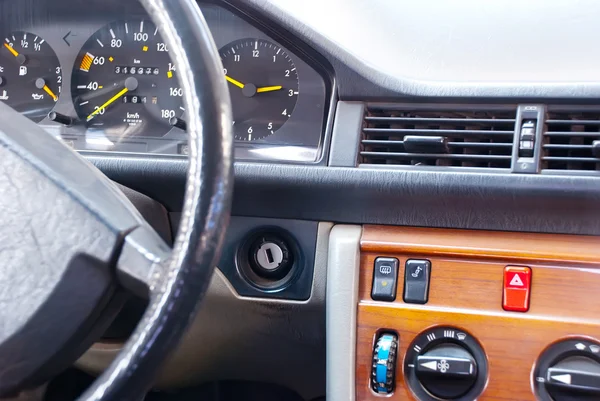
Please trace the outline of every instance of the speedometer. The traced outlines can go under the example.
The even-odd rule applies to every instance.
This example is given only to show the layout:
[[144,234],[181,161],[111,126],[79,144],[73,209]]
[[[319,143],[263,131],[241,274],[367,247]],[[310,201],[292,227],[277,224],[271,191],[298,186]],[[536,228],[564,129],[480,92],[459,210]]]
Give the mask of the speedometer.
[[182,91],[176,77],[176,69],[170,60],[167,47],[154,24],[146,20],[130,20],[113,23],[100,29],[85,43],[76,61],[75,69],[72,76],[72,95],[78,116],[91,128],[103,131],[107,137],[121,137],[142,136],[161,137],[172,128],[168,121],[174,117],[179,117],[183,114],[182,99]]

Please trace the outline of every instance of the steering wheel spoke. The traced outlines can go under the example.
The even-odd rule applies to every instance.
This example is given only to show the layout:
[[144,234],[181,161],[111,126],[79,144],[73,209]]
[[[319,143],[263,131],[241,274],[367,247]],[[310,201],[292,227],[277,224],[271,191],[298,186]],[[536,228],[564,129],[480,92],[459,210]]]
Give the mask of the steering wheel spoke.
[[[2,266],[0,277],[0,319],[5,322],[0,330],[0,360],[12,369],[0,369],[0,395],[31,384],[37,384],[51,374],[51,370],[39,372],[39,366],[53,366],[52,370],[66,367],[69,360],[63,352],[67,348],[74,358],[89,346],[109,323],[120,302],[115,301],[116,284],[114,278],[115,261],[123,245],[124,234],[148,226],[120,190],[88,162],[26,118],[4,104],[0,103],[0,210],[2,222],[0,226],[0,255]],[[45,344],[35,348],[30,344]]]
[[117,264],[117,277],[119,281],[123,286],[139,296],[148,297],[154,286],[163,275],[163,271],[172,250],[156,232],[147,225],[142,225],[134,230],[126,236],[123,245]]

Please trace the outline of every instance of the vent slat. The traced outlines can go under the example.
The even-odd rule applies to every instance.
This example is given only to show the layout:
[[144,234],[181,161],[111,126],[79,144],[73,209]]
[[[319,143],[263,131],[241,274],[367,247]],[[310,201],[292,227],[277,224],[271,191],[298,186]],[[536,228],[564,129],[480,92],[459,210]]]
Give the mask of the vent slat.
[[547,156],[543,157],[544,162],[545,161],[554,161],[571,162],[575,162],[579,163],[583,162],[596,163],[600,163],[600,159],[599,158],[577,157],[562,157],[550,156]]
[[600,125],[600,120],[586,120],[570,119],[562,120],[552,119],[548,119],[547,121],[546,119],[546,124],[575,125]]
[[583,138],[596,138],[600,139],[600,132],[587,132],[567,131],[548,131],[544,133],[544,135],[550,137],[573,137],[575,136]]
[[366,152],[360,152],[361,156],[383,157],[390,158],[413,159],[430,159],[475,160],[510,160],[512,156],[496,155],[463,154],[432,154],[410,153],[386,152]]
[[592,145],[581,145],[561,144],[546,144],[542,146],[545,149],[573,149],[592,150]]
[[515,106],[489,106],[461,105],[457,106],[409,105],[385,105],[369,104],[366,109],[359,154],[361,164],[377,164],[411,166],[459,167],[507,169],[511,166],[516,110]]
[[[475,142],[448,142],[448,147],[465,148],[469,147],[476,148],[508,148],[512,149],[513,146],[512,143],[497,143]],[[403,146],[404,141],[387,140],[362,140],[362,145],[374,145],[397,146]]]
[[446,129],[436,129],[404,128],[400,129],[396,128],[363,128],[363,133],[378,133],[395,134],[426,135],[436,135],[434,136],[444,135],[455,136],[453,135],[468,136],[474,135],[499,136],[513,135],[515,131],[489,130],[468,130]]
[[505,124],[507,123],[514,124],[516,119],[493,119],[471,118],[431,118],[409,117],[391,117],[385,116],[381,117],[375,116],[365,116],[365,122],[397,123],[410,122],[411,124],[430,123],[448,123],[454,125],[466,125],[483,124],[487,125],[494,124]]
[[555,171],[566,170],[575,172],[590,171],[600,171],[600,159],[595,157],[593,145],[595,141],[600,140],[600,108],[569,106],[549,106],[545,127],[542,160],[542,169]]

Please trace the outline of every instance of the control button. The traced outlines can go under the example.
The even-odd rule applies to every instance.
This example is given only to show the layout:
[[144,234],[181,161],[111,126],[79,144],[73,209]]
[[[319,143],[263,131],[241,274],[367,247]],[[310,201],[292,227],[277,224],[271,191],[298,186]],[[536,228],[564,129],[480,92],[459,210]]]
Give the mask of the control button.
[[454,400],[469,401],[477,399],[485,387],[488,377],[487,362],[485,353],[480,344],[468,333],[461,329],[453,327],[433,327],[418,335],[408,347],[404,360],[404,366],[405,382],[415,395],[417,400],[426,401]]
[[596,394],[596,396],[600,396],[600,364],[588,358],[570,358],[572,359],[560,362],[565,365],[570,362],[573,367],[569,368],[563,368],[555,367],[548,369],[547,376],[547,386],[553,386],[564,391],[577,392],[579,391]]
[[474,385],[478,376],[477,369],[477,365],[473,355],[469,351],[463,347],[455,344],[447,343],[442,343],[424,354],[417,357],[416,374],[423,386],[432,394],[442,399],[456,399],[467,393]]
[[429,260],[415,260],[413,259],[406,262],[405,275],[404,281],[405,281],[403,298],[404,302],[409,303],[424,304],[428,302],[428,298],[431,264]]
[[[423,356],[417,357],[417,372],[424,373],[437,373],[441,376],[464,377],[471,377],[476,378],[477,374],[475,361],[472,357],[458,346],[448,345],[448,346],[436,348]],[[452,348],[458,351],[463,351],[464,355],[463,357],[448,356],[453,355]]]
[[525,157],[529,158],[533,157],[534,153],[534,149],[536,128],[536,120],[526,120],[522,122],[519,140],[519,157]]
[[398,345],[397,336],[393,334],[382,334],[377,341],[373,352],[371,385],[374,391],[380,394],[389,394],[393,392],[395,385],[395,374],[397,354]]
[[531,283],[531,277],[532,273],[530,268],[528,267],[507,266],[504,271],[504,280],[503,309],[509,311],[525,312],[529,310]]
[[534,377],[534,389],[539,400],[544,401],[596,401],[600,399],[600,343],[584,338],[573,338],[553,344],[540,355],[533,373]]
[[399,263],[398,259],[379,257],[375,261],[374,267],[372,291],[371,296],[373,300],[384,301],[394,301],[396,298],[396,293],[398,270]]

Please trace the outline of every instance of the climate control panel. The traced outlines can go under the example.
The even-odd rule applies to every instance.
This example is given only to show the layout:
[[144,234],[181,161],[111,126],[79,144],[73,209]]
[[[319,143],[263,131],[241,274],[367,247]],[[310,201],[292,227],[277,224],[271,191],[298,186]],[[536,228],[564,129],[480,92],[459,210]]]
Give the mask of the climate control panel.
[[[384,397],[390,401],[600,401],[600,325],[598,304],[594,302],[600,283],[600,249],[597,237],[432,229],[403,227],[364,226],[360,245],[360,276],[358,288],[356,347],[356,401],[377,401]],[[384,335],[394,335],[395,362],[379,352]]]

